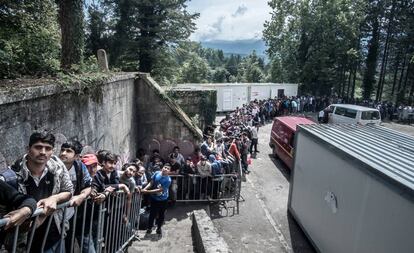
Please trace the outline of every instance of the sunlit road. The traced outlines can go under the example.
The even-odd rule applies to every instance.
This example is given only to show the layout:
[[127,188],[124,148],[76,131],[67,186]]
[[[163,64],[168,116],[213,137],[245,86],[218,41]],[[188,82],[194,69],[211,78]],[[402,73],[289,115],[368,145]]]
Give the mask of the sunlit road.
[[247,180],[243,183],[242,194],[245,200],[240,206],[240,214],[238,215],[223,217],[219,215],[214,216],[214,213],[212,209],[213,221],[220,233],[229,245],[233,252],[315,252],[311,244],[310,244],[301,230],[287,211],[290,172],[279,160],[275,160],[271,155],[271,150],[268,144],[270,136],[271,125],[270,123],[259,129],[259,151],[250,168],[252,172],[247,176]]

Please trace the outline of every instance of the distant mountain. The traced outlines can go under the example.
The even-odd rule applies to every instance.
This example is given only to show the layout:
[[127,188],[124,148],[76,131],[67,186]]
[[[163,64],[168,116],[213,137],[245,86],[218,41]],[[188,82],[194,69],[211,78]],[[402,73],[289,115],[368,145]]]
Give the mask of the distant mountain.
[[244,40],[226,41],[222,40],[202,41],[200,42],[203,47],[215,49],[221,49],[226,55],[233,54],[238,54],[242,56],[248,55],[254,50],[256,50],[257,55],[266,59],[267,57],[265,53],[266,48],[265,41],[258,39],[250,39],[248,40]]

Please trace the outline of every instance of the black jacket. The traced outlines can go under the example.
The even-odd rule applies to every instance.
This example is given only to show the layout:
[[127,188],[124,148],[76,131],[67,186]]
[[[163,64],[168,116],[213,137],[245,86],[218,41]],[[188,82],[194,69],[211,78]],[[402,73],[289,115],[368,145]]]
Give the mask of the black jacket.
[[32,213],[36,210],[37,206],[36,200],[27,195],[20,193],[14,188],[8,184],[1,180],[0,181],[0,202],[5,208],[4,207],[6,213],[3,214],[3,215],[13,210],[22,208],[23,207],[29,207]]

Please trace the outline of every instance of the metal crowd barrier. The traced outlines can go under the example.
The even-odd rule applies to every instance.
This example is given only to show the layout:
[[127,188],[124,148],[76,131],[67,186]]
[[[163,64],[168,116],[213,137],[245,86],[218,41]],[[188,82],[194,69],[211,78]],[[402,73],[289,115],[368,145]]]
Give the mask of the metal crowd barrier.
[[241,197],[241,179],[243,175],[240,163],[235,164],[235,172],[231,174],[222,174],[220,175],[203,177],[199,175],[170,175],[172,179],[172,183],[170,187],[170,199],[177,202],[221,202],[236,201],[236,213],[239,214],[239,204]]
[[[131,194],[130,203],[128,205],[128,198],[126,194],[121,191],[111,195],[102,204],[97,204],[90,200],[86,200],[83,204],[78,207],[70,207],[68,202],[58,205],[56,212],[61,212],[66,217],[65,221],[60,224],[61,231],[65,231],[65,227],[71,228],[60,235],[60,244],[59,252],[64,252],[65,244],[67,248],[66,253],[79,252],[98,253],[103,252],[107,253],[118,252],[122,252],[131,242],[135,238],[139,225],[139,212],[141,208],[141,195],[138,193]],[[28,232],[21,232],[20,226],[5,231],[1,230],[5,238],[4,245],[0,245],[0,252],[31,252],[35,232],[37,228],[34,224],[44,212],[42,208],[38,208],[28,221],[32,223]],[[43,252],[54,215],[50,215],[45,221],[47,224],[46,232],[42,242],[41,252]],[[7,224],[9,218],[0,219],[0,229]],[[67,217],[70,212],[74,213],[72,217]]]

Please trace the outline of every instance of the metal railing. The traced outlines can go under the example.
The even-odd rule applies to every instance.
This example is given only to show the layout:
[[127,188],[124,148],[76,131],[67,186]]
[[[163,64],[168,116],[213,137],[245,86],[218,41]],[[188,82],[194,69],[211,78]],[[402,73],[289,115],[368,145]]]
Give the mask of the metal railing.
[[241,180],[243,173],[239,162],[235,166],[234,173],[228,174],[222,174],[214,176],[208,176],[204,177],[196,174],[184,175],[169,175],[172,179],[172,183],[170,187],[170,199],[177,202],[221,202],[236,201],[236,213],[239,214],[239,204],[241,197]]
[[[78,207],[69,207],[69,201],[57,206],[56,212],[60,212],[65,218],[61,224],[55,224],[60,226],[60,231],[67,231],[60,234],[59,252],[63,252],[64,247],[66,253],[79,252],[98,253],[103,252],[107,253],[118,252],[122,252],[131,242],[136,236],[139,224],[139,212],[141,208],[141,195],[138,193],[133,193],[129,196],[122,192],[116,192],[108,197],[103,203],[97,204],[89,199],[85,201]],[[32,252],[33,241],[35,233],[39,229],[38,222],[44,212],[42,208],[38,208],[31,217],[27,221],[30,225],[29,230],[21,229],[22,225],[2,232],[5,238],[4,245],[0,245],[0,251],[15,252]],[[51,214],[44,222],[42,226],[46,223],[46,231],[42,238],[40,252],[44,251],[47,240],[51,232],[54,232],[50,230],[54,218]],[[9,218],[0,219],[0,229],[7,224]],[[35,242],[39,245],[40,242]]]

